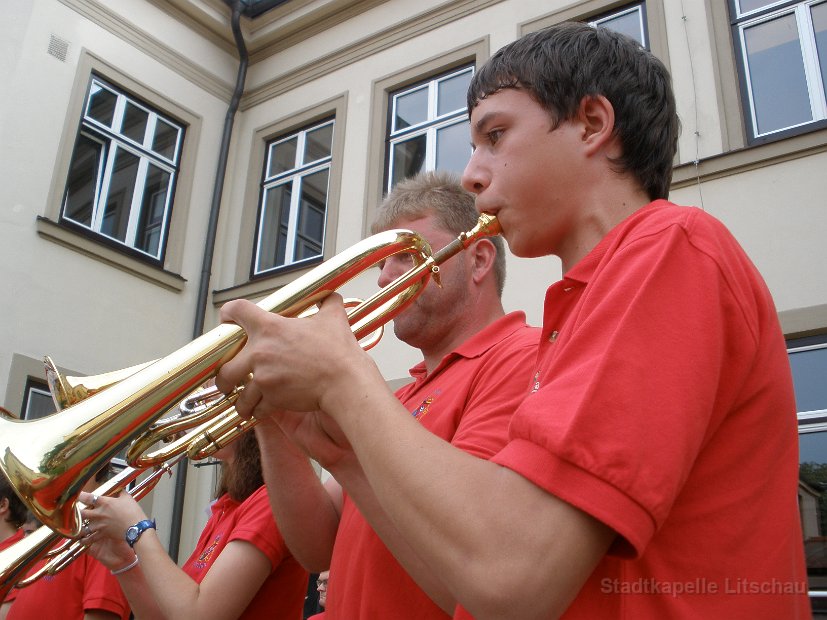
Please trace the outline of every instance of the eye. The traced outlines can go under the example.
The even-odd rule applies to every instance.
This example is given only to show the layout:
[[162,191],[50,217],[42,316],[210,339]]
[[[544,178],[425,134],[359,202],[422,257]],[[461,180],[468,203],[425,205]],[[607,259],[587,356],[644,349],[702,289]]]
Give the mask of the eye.
[[504,132],[500,129],[496,129],[489,131],[486,135],[488,142],[492,145],[496,145]]

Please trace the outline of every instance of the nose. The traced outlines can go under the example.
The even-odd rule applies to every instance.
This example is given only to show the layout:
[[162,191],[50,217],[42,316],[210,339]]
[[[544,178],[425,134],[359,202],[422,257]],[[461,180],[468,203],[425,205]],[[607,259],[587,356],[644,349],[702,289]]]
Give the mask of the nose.
[[391,256],[384,260],[380,267],[380,271],[377,283],[379,287],[384,287],[406,272],[411,268],[412,263],[408,254],[403,253],[397,255]]
[[488,186],[488,176],[485,172],[480,160],[481,156],[479,148],[473,151],[473,152],[463,172],[461,179],[461,184],[463,188],[472,193],[478,195]]

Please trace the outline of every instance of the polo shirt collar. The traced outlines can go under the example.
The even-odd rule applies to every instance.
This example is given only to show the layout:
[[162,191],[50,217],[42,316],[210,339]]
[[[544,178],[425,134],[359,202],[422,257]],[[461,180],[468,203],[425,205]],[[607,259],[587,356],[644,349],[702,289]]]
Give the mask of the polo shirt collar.
[[563,275],[563,279],[570,281],[570,284],[577,283],[584,285],[590,280],[598,266],[609,249],[626,228],[626,224],[633,219],[667,201],[657,200],[639,209],[613,227],[605,237],[582,259]]
[[[514,332],[526,325],[525,313],[521,311],[514,311],[501,317],[461,344],[453,351],[445,356],[431,374],[432,376],[437,374],[446,366],[459,357],[471,359],[482,355],[489,349]],[[409,370],[410,375],[417,381],[423,381],[427,376],[427,370],[423,360]]]

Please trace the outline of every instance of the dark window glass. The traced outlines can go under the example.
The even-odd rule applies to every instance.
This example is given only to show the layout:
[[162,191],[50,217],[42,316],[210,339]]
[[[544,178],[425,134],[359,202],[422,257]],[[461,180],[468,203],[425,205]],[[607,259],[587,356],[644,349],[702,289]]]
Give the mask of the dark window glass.
[[159,119],[156,124],[155,131],[152,143],[152,148],[155,152],[169,160],[175,159],[174,158],[178,142],[179,129]]
[[48,416],[55,412],[56,408],[47,385],[41,383],[33,380],[29,380],[26,385],[21,418],[27,420],[32,420]]
[[69,170],[64,211],[64,216],[87,227],[92,227],[93,210],[98,188],[99,175],[101,168],[103,145],[84,135],[80,135],[76,144]]
[[127,102],[121,133],[139,144],[143,145],[145,138],[148,119],[148,113],[144,110],[136,106],[131,103]]
[[108,127],[112,127],[115,111],[115,107],[118,99],[117,95],[93,82],[89,98],[87,115],[93,119]]
[[[800,460],[798,498],[807,566],[809,587],[811,591],[827,592],[827,383],[824,379],[827,375],[827,345],[817,343],[791,348],[789,358],[794,381],[799,423],[799,456]],[[827,597],[815,596],[811,598],[816,618],[821,618],[827,611]]]
[[125,241],[132,203],[135,182],[138,172],[139,158],[124,149],[118,148],[113,171],[107,194],[108,196],[101,226],[102,233],[120,241]]
[[424,122],[428,119],[428,87],[422,87],[411,92],[397,96],[395,102],[394,130],[398,131]]
[[266,189],[259,235],[261,242],[259,248],[258,273],[275,267],[284,264],[292,189],[292,182]]
[[447,78],[438,82],[437,115],[442,116],[448,113],[464,110],[467,105],[466,94],[472,75],[471,71],[467,71]]
[[436,169],[450,171],[461,175],[470,158],[471,151],[468,139],[469,133],[469,122],[465,122],[451,125],[437,130],[437,146]]
[[297,261],[322,255],[327,190],[328,186],[328,171],[324,170],[317,173],[308,175],[303,178],[299,212],[298,233],[296,237],[295,254]]
[[296,136],[272,145],[270,151],[270,159],[268,171],[268,178],[272,177],[292,169],[296,167],[296,156],[298,148],[298,137]]
[[427,142],[427,137],[424,133],[415,137],[402,142],[396,143],[393,147],[392,155],[394,164],[393,171],[392,186],[401,180],[411,177],[423,170],[425,161]]
[[327,157],[330,157],[331,153],[333,132],[333,124],[331,123],[312,131],[308,131],[306,135],[305,155],[302,163],[306,165]]
[[156,254],[159,247],[166,209],[167,197],[167,192],[170,185],[170,173],[150,164],[143,193],[143,202],[138,223],[138,229],[136,237],[136,247],[150,254]]

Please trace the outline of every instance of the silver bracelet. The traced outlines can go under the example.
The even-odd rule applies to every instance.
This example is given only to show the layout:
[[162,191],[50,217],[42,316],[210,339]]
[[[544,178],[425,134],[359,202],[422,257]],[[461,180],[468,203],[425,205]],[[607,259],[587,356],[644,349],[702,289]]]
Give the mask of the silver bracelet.
[[126,572],[130,570],[139,564],[139,558],[136,553],[134,560],[128,565],[122,568],[115,570],[110,571],[112,575],[118,575]]

